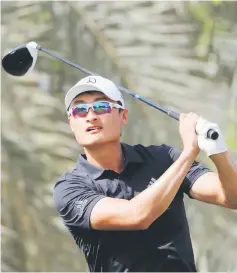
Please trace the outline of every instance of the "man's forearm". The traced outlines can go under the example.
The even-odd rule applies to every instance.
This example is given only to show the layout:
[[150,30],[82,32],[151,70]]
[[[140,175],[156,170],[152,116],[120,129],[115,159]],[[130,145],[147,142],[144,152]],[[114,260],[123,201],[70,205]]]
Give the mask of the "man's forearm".
[[219,179],[221,182],[226,199],[226,201],[231,208],[237,209],[237,168],[231,160],[228,154],[228,152],[224,152],[224,153],[217,154],[210,156],[211,159],[217,168]]
[[189,152],[182,152],[180,156],[154,184],[142,192],[131,200],[131,204],[137,212],[139,216],[145,227],[147,227],[155,221],[160,215],[164,213],[169,206],[173,200],[193,162],[196,156]]

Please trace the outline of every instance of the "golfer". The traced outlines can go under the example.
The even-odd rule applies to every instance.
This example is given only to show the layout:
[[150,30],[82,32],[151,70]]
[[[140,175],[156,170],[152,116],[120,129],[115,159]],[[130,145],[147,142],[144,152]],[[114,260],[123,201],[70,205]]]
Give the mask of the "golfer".
[[[231,162],[224,139],[218,125],[211,123],[194,113],[180,114],[179,132],[184,146],[180,151],[174,147],[165,144],[145,146],[141,145],[130,145],[119,142],[123,126],[128,123],[128,113],[122,95],[113,82],[100,76],[90,76],[81,80],[67,92],[65,99],[65,104],[68,115],[68,120],[77,142],[84,149],[84,153],[80,155],[74,169],[61,175],[54,186],[54,204],[65,225],[84,254],[91,272],[172,272],[192,272],[196,271],[192,246],[183,200],[184,193],[194,199],[232,209],[237,209],[237,167]],[[214,172],[195,160],[202,149],[216,166],[217,171]],[[219,132],[219,137],[216,141],[205,137],[208,128],[214,129]]]

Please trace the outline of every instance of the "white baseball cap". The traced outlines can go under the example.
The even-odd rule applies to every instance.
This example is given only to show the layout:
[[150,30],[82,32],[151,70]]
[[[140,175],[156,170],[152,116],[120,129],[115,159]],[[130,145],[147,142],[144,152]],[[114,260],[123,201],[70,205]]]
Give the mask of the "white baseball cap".
[[80,94],[84,92],[91,91],[97,91],[101,92],[105,95],[112,100],[116,101],[120,101],[123,107],[125,107],[123,96],[119,90],[113,82],[107,79],[100,76],[89,76],[82,79],[68,91],[65,97],[65,104],[67,111],[70,106],[73,99]]

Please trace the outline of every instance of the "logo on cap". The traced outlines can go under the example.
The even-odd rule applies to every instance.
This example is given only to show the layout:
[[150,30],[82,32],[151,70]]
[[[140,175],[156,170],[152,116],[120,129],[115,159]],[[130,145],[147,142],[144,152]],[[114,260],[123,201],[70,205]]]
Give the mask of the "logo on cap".
[[94,83],[92,84],[96,83],[96,79],[93,77],[89,77],[86,83]]

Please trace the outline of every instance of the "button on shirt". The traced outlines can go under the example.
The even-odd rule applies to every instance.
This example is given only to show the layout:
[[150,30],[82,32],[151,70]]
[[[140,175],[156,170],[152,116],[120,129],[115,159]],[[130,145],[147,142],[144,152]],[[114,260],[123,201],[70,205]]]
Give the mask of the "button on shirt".
[[180,151],[173,147],[165,145],[157,146],[129,145],[121,142],[122,149],[126,160],[124,170],[119,174],[111,170],[107,170],[96,167],[87,161],[85,155],[80,155],[76,167],[70,172],[64,173],[57,181],[54,188],[54,203],[56,208],[75,241],[84,254],[91,272],[129,272],[140,271],[145,272],[164,271],[169,272],[173,271],[192,272],[196,271],[190,235],[183,200],[184,193],[190,196],[190,190],[194,182],[203,174],[210,170],[200,163],[194,161],[181,186],[174,199],[166,211],[151,224],[146,230],[126,231],[114,231],[93,230],[90,224],[90,215],[93,208],[99,200],[106,197],[119,198],[130,200],[135,196],[153,184],[173,163],[180,155]]

